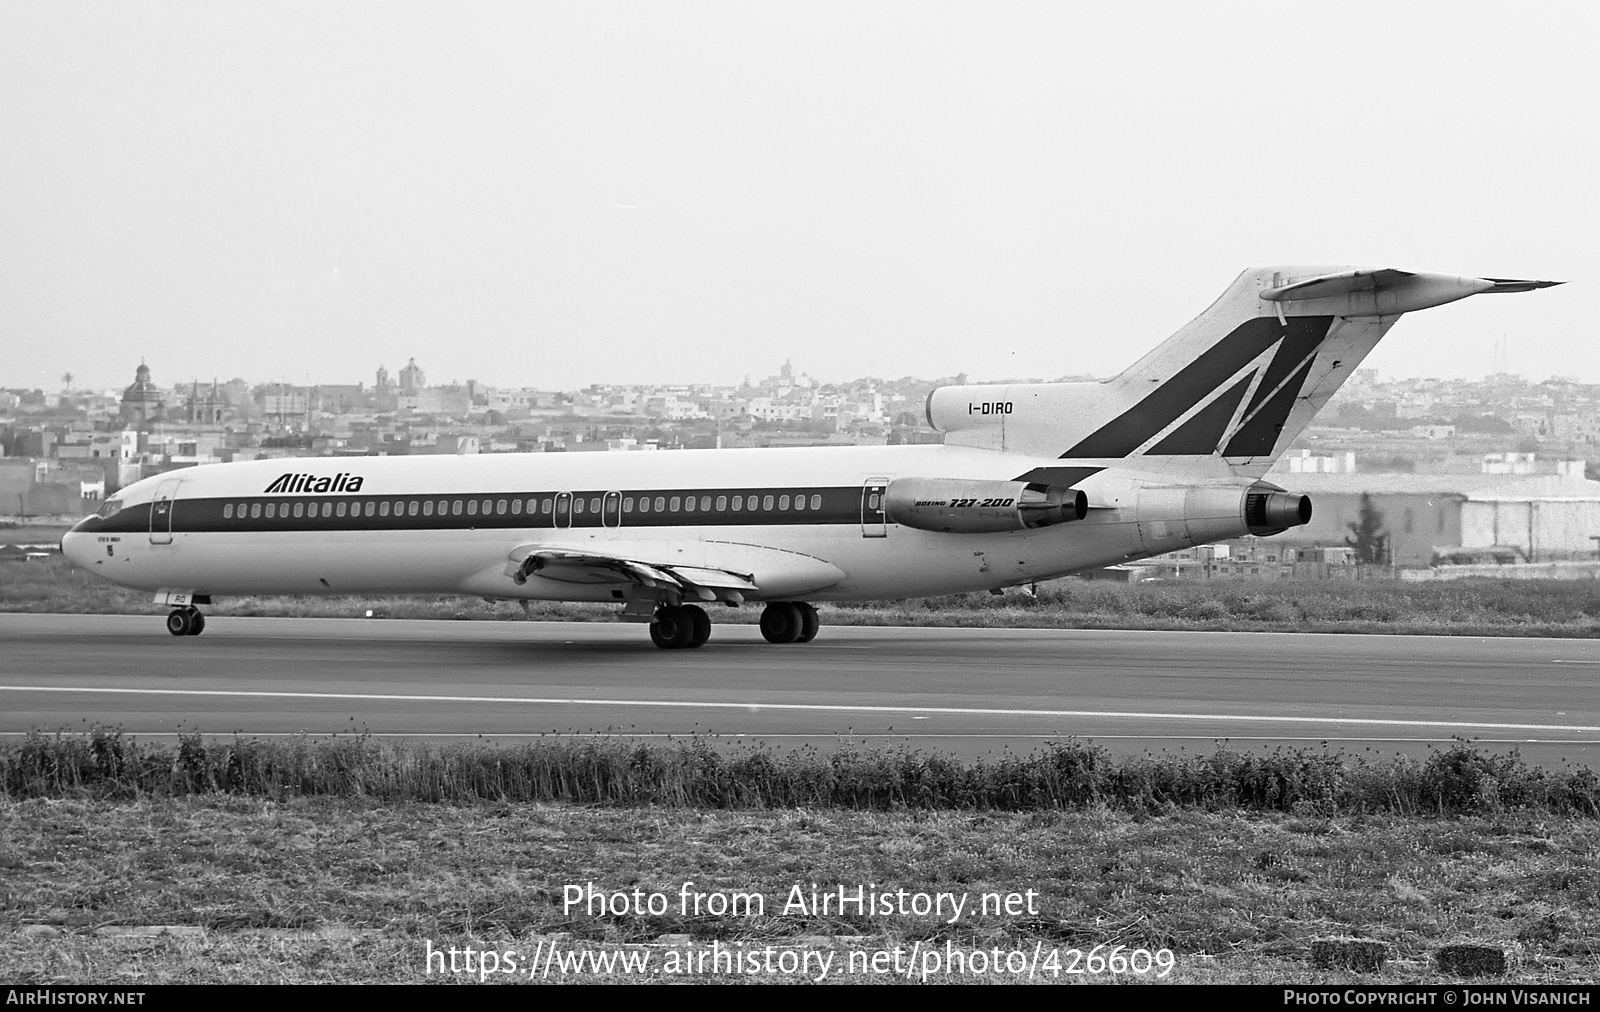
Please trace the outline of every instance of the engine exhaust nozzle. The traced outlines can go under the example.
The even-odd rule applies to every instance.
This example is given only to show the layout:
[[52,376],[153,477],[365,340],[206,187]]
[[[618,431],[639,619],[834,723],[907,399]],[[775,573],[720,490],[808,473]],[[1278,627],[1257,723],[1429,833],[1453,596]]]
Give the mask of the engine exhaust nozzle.
[[1309,523],[1313,514],[1312,502],[1308,496],[1282,491],[1263,491],[1253,491],[1247,495],[1246,518],[1250,532],[1254,534],[1271,534]]

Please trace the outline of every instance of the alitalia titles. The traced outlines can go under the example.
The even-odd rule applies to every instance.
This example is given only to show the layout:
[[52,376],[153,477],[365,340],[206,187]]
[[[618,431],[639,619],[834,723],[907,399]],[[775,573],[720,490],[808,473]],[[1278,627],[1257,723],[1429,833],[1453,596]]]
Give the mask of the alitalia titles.
[[263,491],[268,494],[275,493],[293,494],[316,493],[351,493],[360,491],[364,481],[363,477],[342,472],[332,477],[309,474],[293,474],[287,473],[280,476]]

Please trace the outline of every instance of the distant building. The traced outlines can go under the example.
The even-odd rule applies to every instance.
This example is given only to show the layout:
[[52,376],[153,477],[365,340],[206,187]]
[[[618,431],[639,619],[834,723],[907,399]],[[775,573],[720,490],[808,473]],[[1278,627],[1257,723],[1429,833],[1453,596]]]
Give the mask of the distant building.
[[418,393],[426,387],[426,380],[424,371],[415,363],[415,358],[410,358],[407,366],[401,369],[399,375],[399,389],[402,394],[413,394]]
[[1397,565],[1428,566],[1439,556],[1461,549],[1515,548],[1528,561],[1592,558],[1600,531],[1600,482],[1569,476],[1497,474],[1331,474],[1305,473],[1281,483],[1313,499],[1313,520],[1272,539],[1288,545],[1343,545],[1358,517],[1364,493],[1381,515],[1383,527],[1389,538],[1391,561]]
[[1535,453],[1527,452],[1507,452],[1485,454],[1482,459],[1481,474],[1536,474],[1538,466]]
[[202,392],[197,380],[193,382],[190,396],[185,413],[188,422],[203,425],[220,425],[226,420],[230,406],[228,399],[214,379],[208,391]]
[[90,461],[5,458],[0,464],[0,514],[29,516],[50,515],[75,517],[94,512],[106,492],[106,471],[96,462]]
[[142,362],[137,369],[134,383],[125,389],[120,402],[120,416],[125,423],[136,425],[163,419],[166,405],[161,392],[152,381],[149,367]]
[[1448,424],[1425,424],[1411,427],[1410,434],[1415,438],[1432,440],[1453,438],[1456,433],[1456,426]]
[[1283,473],[1293,474],[1310,473],[1354,473],[1356,469],[1355,464],[1355,453],[1350,451],[1331,455],[1314,455],[1309,449],[1289,450],[1274,469]]

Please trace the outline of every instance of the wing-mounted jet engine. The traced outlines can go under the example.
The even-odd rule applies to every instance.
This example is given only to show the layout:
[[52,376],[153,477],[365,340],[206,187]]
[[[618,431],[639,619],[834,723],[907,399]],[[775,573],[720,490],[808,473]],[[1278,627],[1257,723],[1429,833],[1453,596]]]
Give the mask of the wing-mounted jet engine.
[[890,522],[917,529],[950,533],[976,534],[1039,529],[1085,518],[1088,510],[1087,495],[1081,490],[1030,482],[928,478],[902,478],[890,482],[884,504]]

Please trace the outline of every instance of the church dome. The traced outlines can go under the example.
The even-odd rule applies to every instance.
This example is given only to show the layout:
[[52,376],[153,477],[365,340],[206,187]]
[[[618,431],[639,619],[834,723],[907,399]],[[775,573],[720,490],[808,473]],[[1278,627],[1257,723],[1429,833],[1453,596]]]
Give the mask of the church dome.
[[124,420],[132,422],[148,421],[161,415],[165,406],[161,392],[151,380],[149,367],[142,362],[136,371],[135,381],[125,389],[121,402],[121,414]]

